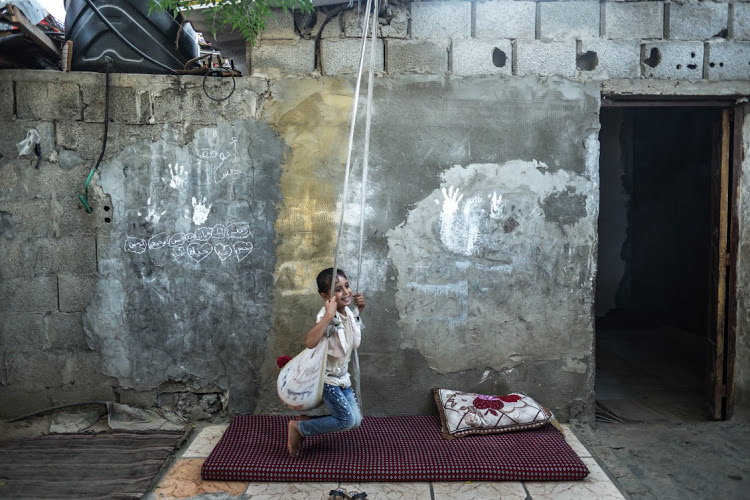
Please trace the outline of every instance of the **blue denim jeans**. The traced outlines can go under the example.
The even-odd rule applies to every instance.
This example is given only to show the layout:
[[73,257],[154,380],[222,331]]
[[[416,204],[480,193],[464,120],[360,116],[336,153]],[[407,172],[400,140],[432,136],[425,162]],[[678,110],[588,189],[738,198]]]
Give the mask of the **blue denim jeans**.
[[298,431],[304,437],[312,436],[353,429],[359,427],[362,417],[354,392],[351,387],[343,388],[334,385],[324,384],[323,395],[323,400],[329,411],[329,415],[298,422]]

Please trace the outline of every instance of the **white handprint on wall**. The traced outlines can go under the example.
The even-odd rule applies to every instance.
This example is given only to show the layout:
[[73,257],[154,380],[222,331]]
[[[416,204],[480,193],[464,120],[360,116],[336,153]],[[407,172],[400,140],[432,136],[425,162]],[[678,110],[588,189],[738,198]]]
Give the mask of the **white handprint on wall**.
[[170,179],[169,186],[174,189],[182,188],[185,184],[187,175],[184,166],[175,163],[174,166],[171,163],[168,165],[170,174]]
[[206,222],[212,205],[210,204],[206,204],[207,200],[205,196],[200,202],[197,202],[196,198],[192,196],[193,215],[192,219],[194,224],[201,225]]
[[155,224],[158,223],[162,215],[166,214],[166,210],[159,212],[159,209],[163,207],[164,202],[159,202],[159,208],[157,208],[156,203],[151,207],[151,198],[147,198],[147,214],[145,218],[147,221]]
[[447,190],[444,188],[441,189],[443,196],[442,212],[440,216],[440,230],[441,242],[451,251],[465,255],[470,255],[474,247],[474,240],[478,234],[476,228],[472,228],[470,221],[472,208],[474,204],[474,199],[467,200],[461,209],[460,204],[463,199],[463,195],[459,193],[459,189],[451,186]]
[[[486,234],[491,226],[498,224],[489,220],[502,220],[503,208],[503,196],[496,193],[487,196],[490,200],[489,214],[487,210],[483,195],[476,195],[464,200],[464,195],[459,193],[459,188],[450,187],[441,189],[443,196],[440,218],[440,236],[441,242],[448,250],[466,256],[478,254],[480,250],[482,234]],[[438,200],[434,201],[438,204],[442,203]]]
[[[502,194],[498,195],[495,191],[491,196],[490,218],[497,219],[502,217],[503,206],[502,203]],[[488,194],[488,198],[490,197]]]

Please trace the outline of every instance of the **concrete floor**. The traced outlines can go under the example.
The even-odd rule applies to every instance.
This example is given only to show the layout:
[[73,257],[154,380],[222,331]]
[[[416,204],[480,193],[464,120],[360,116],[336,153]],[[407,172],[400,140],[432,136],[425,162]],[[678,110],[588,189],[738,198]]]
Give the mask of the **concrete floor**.
[[593,425],[573,425],[572,430],[613,478],[620,489],[628,498],[670,500],[719,498],[726,499],[745,499],[750,497],[750,423],[740,418],[722,422],[711,421],[704,402],[706,389],[704,339],[670,329],[600,331],[598,335],[596,397],[623,419],[623,423],[608,423],[598,422]]
[[213,425],[197,429],[192,440],[188,441],[152,492],[147,495],[147,499],[226,499],[235,498],[259,500],[271,500],[280,498],[306,500],[328,499],[330,490],[342,487],[349,492],[366,491],[368,500],[407,498],[425,500],[496,498],[511,499],[622,499],[622,494],[585,447],[580,442],[567,425],[563,426],[567,441],[590,470],[590,474],[584,481],[558,482],[451,482],[387,483],[260,483],[213,481],[203,481],[200,476],[201,465],[218,441],[227,425]]

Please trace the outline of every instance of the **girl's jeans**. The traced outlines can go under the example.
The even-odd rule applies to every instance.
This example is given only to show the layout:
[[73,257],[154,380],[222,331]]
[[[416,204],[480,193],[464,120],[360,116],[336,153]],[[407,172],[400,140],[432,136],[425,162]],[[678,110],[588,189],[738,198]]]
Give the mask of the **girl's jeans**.
[[359,427],[362,417],[354,392],[351,387],[343,388],[324,383],[323,400],[331,414],[329,415],[298,422],[298,431],[304,437],[312,436],[353,429]]

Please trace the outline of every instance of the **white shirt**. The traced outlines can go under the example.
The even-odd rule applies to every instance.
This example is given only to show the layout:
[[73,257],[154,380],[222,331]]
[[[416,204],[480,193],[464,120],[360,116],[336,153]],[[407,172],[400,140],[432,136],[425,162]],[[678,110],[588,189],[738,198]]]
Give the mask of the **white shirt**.
[[[351,380],[348,370],[349,361],[353,350],[359,347],[361,340],[361,330],[362,326],[357,309],[355,314],[346,306],[344,316],[337,313],[325,332],[328,339],[328,353],[324,383],[344,387],[351,387]],[[325,313],[325,308],[322,308],[317,317],[317,322],[321,321]]]

